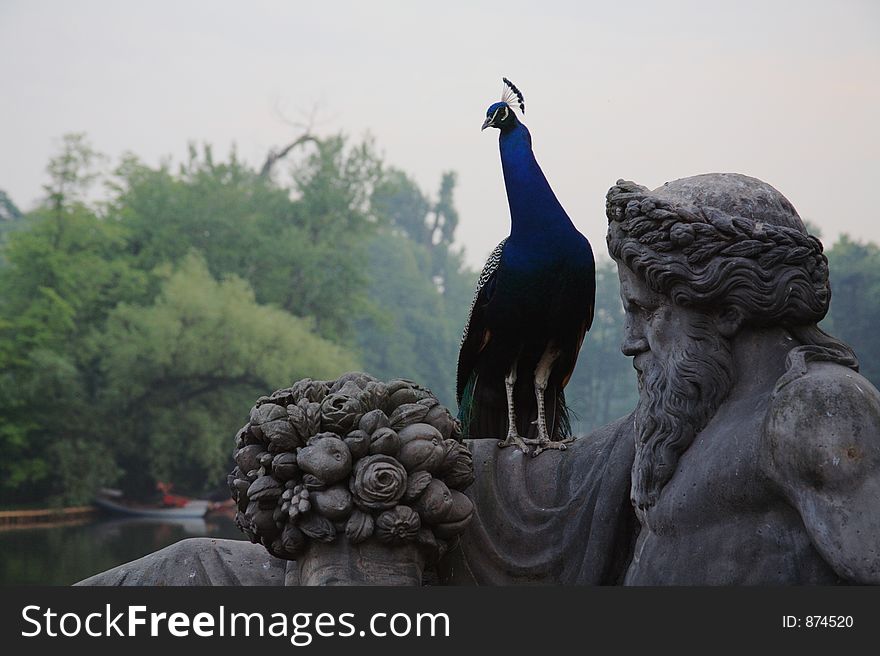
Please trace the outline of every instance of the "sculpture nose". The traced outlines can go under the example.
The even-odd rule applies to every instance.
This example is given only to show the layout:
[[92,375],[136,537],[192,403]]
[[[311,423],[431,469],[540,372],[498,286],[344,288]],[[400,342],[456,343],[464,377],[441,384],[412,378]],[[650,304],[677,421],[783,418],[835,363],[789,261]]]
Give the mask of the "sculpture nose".
[[620,347],[621,351],[625,356],[632,357],[649,350],[649,345],[642,328],[628,312],[624,324],[624,337]]

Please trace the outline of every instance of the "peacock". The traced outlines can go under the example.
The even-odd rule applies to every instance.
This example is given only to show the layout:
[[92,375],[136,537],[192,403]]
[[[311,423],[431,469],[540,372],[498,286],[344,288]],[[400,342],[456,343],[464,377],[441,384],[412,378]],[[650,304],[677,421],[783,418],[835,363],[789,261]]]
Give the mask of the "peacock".
[[491,127],[499,129],[500,154],[511,219],[510,234],[492,252],[479,277],[469,315],[461,341],[457,370],[456,393],[464,436],[498,438],[500,447],[513,445],[535,456],[547,449],[563,450],[572,441],[570,419],[563,391],[571,377],[585,336],[592,324],[595,295],[595,263],[590,243],[575,227],[555,195],[534,156],[530,132],[516,115],[526,113],[523,93],[505,77],[503,98],[489,107],[481,129]]

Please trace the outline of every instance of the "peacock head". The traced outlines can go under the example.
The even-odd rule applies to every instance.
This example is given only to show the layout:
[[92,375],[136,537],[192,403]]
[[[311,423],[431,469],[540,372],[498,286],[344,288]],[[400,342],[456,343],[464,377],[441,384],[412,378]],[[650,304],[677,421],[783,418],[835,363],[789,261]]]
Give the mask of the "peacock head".
[[524,99],[522,94],[516,86],[506,78],[503,78],[504,88],[501,101],[493,104],[488,108],[485,119],[482,126],[483,130],[488,127],[494,127],[504,132],[516,126],[519,122],[515,114],[514,107],[518,107],[520,111],[524,114],[525,110]]
[[518,121],[514,112],[506,102],[496,102],[488,108],[486,116],[481,129],[483,130],[489,127],[499,128],[502,132],[515,126]]

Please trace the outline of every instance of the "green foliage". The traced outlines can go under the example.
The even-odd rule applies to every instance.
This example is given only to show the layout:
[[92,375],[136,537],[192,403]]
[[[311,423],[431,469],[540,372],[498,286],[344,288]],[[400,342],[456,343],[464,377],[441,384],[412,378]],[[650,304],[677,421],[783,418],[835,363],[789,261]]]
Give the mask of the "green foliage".
[[367,370],[380,378],[407,377],[429,387],[447,405],[454,407],[454,386],[458,344],[467,306],[450,306],[426,270],[428,257],[424,248],[398,234],[385,232],[370,241],[368,268],[371,283],[368,292],[372,305],[369,312],[362,315],[358,323],[358,343]]
[[[125,237],[119,226],[92,213],[77,199],[68,203],[58,194],[49,200],[55,207],[43,207],[21,219],[21,228],[9,234],[1,255],[5,264],[0,270],[0,431],[5,458],[0,459],[0,487],[6,496],[58,496],[81,501],[74,490],[85,477],[83,473],[73,476],[68,468],[58,466],[61,456],[70,445],[89,440],[92,432],[89,401],[98,383],[91,337],[94,324],[101,322],[120,299],[138,297],[144,288],[145,274],[132,268],[126,258],[118,256]],[[92,464],[83,469],[88,472],[111,471],[106,454],[97,449],[80,455]],[[53,160],[50,171],[64,170]],[[71,156],[65,151],[61,156],[67,161]],[[71,173],[70,180],[81,179]]]
[[202,253],[213,274],[234,273],[249,280],[260,267],[257,253],[260,243],[269,237],[261,234],[284,221],[292,209],[287,190],[273,187],[231,155],[228,163],[215,163],[209,147],[200,154],[191,146],[189,159],[174,175],[167,165],[152,170],[129,155],[117,169],[116,194],[109,212],[128,232],[127,248],[139,269],[149,271],[160,265],[178,261],[194,249]]
[[458,219],[453,202],[455,176],[451,172],[443,175],[437,201],[432,201],[404,172],[391,168],[374,188],[372,207],[380,222],[380,232],[369,242],[367,263],[368,293],[370,304],[358,322],[358,342],[367,369],[379,377],[405,376],[426,385],[449,407],[455,408],[455,377],[459,341],[470,305],[477,274],[464,265],[462,252],[451,249]]
[[281,187],[238,160],[233,152],[228,162],[218,163],[207,146],[200,154],[192,147],[189,160],[175,176],[166,166],[153,170],[129,157],[117,171],[120,179],[114,212],[131,233],[129,247],[140,268],[150,270],[161,263],[177,261],[194,248],[203,254],[214,276],[233,273],[250,283],[261,303],[274,303],[296,316],[311,317],[320,333],[338,341],[352,338],[352,309],[366,283],[361,271],[365,240],[375,227],[367,203],[381,166],[368,143],[349,149],[340,136],[317,142],[315,150],[294,170],[292,187]]
[[860,372],[876,386],[880,387],[880,333],[877,328],[880,323],[880,305],[877,301],[880,297],[880,247],[873,243],[861,243],[853,240],[847,235],[843,235],[827,253],[832,287],[832,298],[829,314],[821,327],[846,342],[855,350],[860,362]]
[[8,221],[11,222],[19,219],[22,217],[22,213],[5,191],[0,190],[0,222]]
[[402,171],[390,167],[375,188],[372,200],[373,208],[392,230],[399,232],[420,247],[428,257],[425,270],[442,290],[446,285],[448,277],[453,277],[462,270],[461,258],[456,258],[452,249],[458,218],[453,199],[456,176],[452,171],[443,174],[437,199],[434,203],[425,195],[414,181]]
[[[65,503],[87,502],[98,485],[118,484],[132,493],[149,494],[157,480],[171,480],[181,492],[199,492],[218,486],[229,467],[231,439],[257,396],[307,376],[330,378],[359,367],[387,377],[407,375],[435,388],[444,400],[451,403],[457,343],[475,277],[451,246],[457,217],[453,205],[454,175],[445,174],[436,203],[411,184],[400,192],[422,201],[415,215],[404,215],[378,202],[381,196],[394,207],[403,202],[391,184],[397,173],[383,168],[370,142],[350,146],[342,136],[315,140],[291,168],[288,184],[275,183],[232,155],[218,162],[209,148],[191,148],[189,160],[176,170],[167,165],[152,168],[127,155],[107,183],[111,197],[101,204],[87,204],[88,188],[97,181],[96,165],[101,159],[80,134],[64,138],[60,154],[49,163],[46,203],[15,221],[21,225],[0,246],[0,442],[6,455],[0,462],[0,487],[7,502],[53,499]],[[402,228],[420,223],[425,227],[418,241]]]
[[46,170],[51,181],[44,187],[49,205],[56,213],[62,213],[65,208],[82,204],[89,189],[99,176],[97,168],[105,157],[91,147],[83,133],[73,133],[63,136],[59,154],[50,160]]
[[[1,246],[5,238],[5,234],[13,230],[21,224],[22,213],[9,196],[2,190],[0,190],[0,244]],[[0,266],[3,266],[2,254],[0,254]]]
[[102,346],[101,363],[105,386],[101,407],[105,409],[107,422],[125,442],[117,445],[128,463],[146,470],[156,480],[187,481],[221,481],[229,459],[231,434],[245,421],[247,411],[255,397],[304,377],[331,378],[359,366],[353,355],[314,334],[310,322],[270,306],[259,305],[248,283],[233,275],[216,282],[201,255],[193,253],[185,257],[163,282],[159,295],[150,306],[119,305],[110,316],[99,339]]

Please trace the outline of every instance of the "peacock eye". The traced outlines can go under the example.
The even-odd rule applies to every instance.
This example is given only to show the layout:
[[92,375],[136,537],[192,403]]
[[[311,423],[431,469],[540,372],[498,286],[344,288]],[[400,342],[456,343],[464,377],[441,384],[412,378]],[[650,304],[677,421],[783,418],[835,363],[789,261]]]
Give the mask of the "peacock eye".
[[508,108],[504,106],[503,110],[504,112],[501,118],[502,121],[506,120],[508,118],[509,112]]

